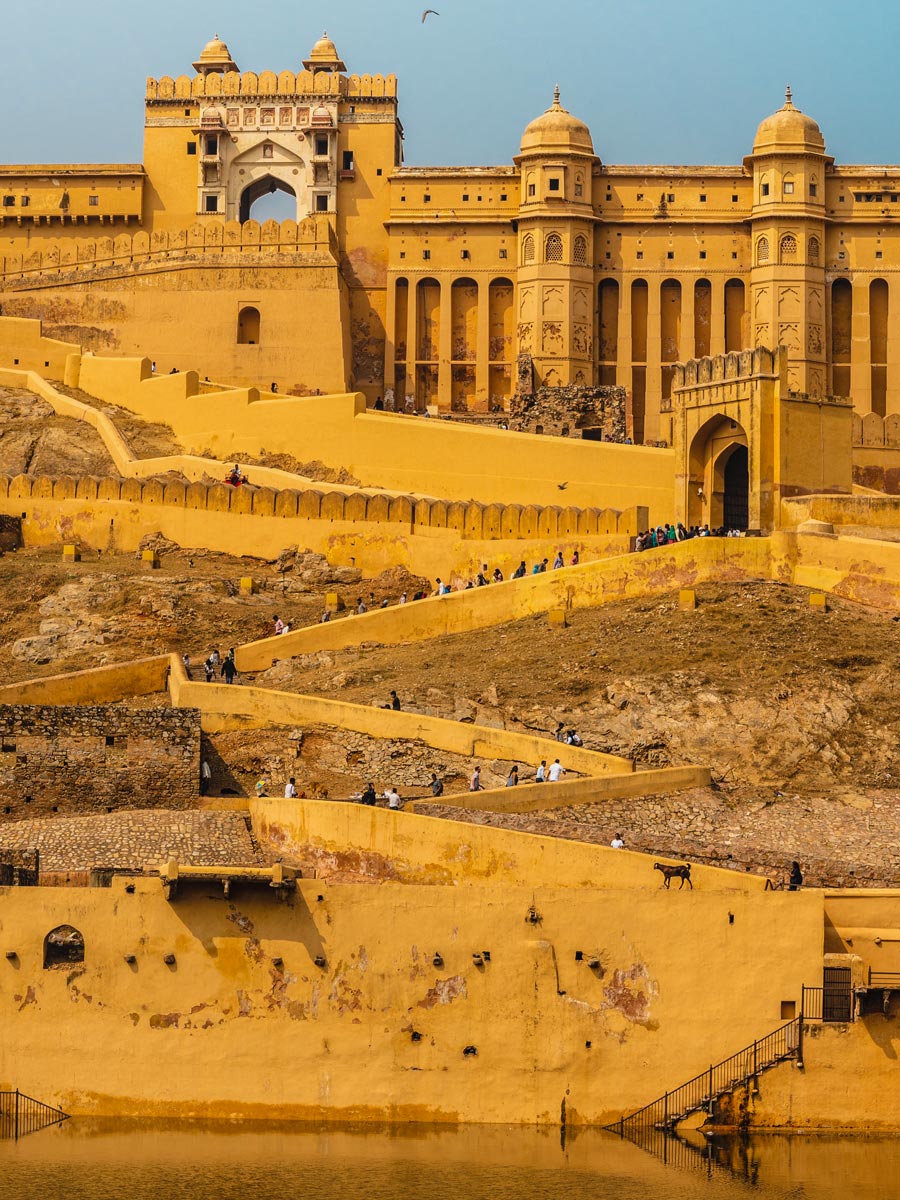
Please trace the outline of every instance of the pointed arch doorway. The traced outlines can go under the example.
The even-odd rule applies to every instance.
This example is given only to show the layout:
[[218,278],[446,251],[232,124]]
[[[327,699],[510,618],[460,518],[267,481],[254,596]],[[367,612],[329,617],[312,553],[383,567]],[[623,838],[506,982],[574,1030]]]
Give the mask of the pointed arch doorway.
[[708,524],[713,530],[723,526],[746,531],[750,524],[749,446],[746,432],[737,421],[720,414],[709,419],[698,431],[691,444],[689,465],[688,502],[689,523],[699,525]]

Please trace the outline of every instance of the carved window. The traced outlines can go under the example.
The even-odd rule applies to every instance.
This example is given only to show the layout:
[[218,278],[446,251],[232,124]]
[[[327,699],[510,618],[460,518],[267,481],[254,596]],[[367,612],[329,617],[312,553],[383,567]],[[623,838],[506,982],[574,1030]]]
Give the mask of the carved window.
[[535,243],[534,238],[531,234],[527,234],[523,240],[523,262],[527,264],[533,262],[535,258]]
[[561,235],[552,233],[547,236],[545,244],[545,261],[549,263],[558,263],[563,261],[563,245]]
[[574,242],[573,260],[576,265],[587,265],[587,238],[582,235],[577,235]]
[[271,143],[265,143],[262,148],[262,157],[265,159],[274,159],[274,145]]
[[780,245],[780,257],[781,261],[787,261],[796,259],[798,246],[796,237],[791,234],[786,234],[781,238]]
[[812,236],[808,242],[808,263],[811,265],[818,265],[820,256],[820,245],[818,237]]
[[770,254],[770,250],[768,238],[764,236],[759,239],[757,246],[757,263],[761,264],[769,261]]

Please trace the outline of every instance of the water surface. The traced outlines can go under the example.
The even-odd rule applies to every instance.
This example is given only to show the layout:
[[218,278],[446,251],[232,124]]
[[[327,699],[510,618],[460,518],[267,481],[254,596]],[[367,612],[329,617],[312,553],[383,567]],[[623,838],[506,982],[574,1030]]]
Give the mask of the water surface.
[[587,1129],[561,1143],[559,1132],[491,1126],[440,1129],[408,1126],[389,1130],[356,1130],[263,1124],[99,1122],[76,1119],[15,1141],[0,1141],[0,1200],[269,1200],[556,1200],[696,1200],[900,1200],[900,1138],[845,1138],[767,1135],[746,1141],[722,1140],[710,1162],[688,1146],[674,1154],[681,1166],[664,1165],[656,1156],[609,1134]]

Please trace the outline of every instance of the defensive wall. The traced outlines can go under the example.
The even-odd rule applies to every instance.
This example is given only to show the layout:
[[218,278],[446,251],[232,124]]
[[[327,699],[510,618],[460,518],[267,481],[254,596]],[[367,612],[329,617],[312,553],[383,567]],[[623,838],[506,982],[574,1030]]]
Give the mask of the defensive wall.
[[[428,578],[470,578],[486,560],[510,574],[524,557],[530,565],[563,549],[568,558],[576,547],[582,557],[625,553],[647,510],[587,510],[451,503],[353,491],[276,489],[264,486],[236,489],[221,483],[102,478],[0,477],[0,513],[21,518],[22,539],[25,546],[54,546],[71,541],[96,550],[127,552],[137,549],[143,537],[158,532],[185,548],[199,547],[272,559],[291,544],[324,554],[333,565],[357,566],[368,578],[398,564]],[[249,468],[252,479],[262,478],[262,472]]]
[[27,254],[0,255],[0,287],[13,288],[17,282],[26,282],[33,286],[42,282],[55,287],[74,284],[82,286],[93,277],[102,279],[125,270],[152,273],[152,269],[175,270],[180,260],[195,263],[232,254],[241,256],[246,266],[247,255],[259,254],[297,257],[309,263],[334,265],[339,254],[334,227],[326,215],[313,215],[300,222],[294,220],[257,222],[220,221],[200,222],[179,230],[138,231],[111,236],[89,237],[65,236],[42,240]]
[[199,392],[195,373],[188,373],[190,403],[175,404],[151,376],[149,360],[85,356],[68,366],[65,381],[148,420],[168,423],[183,446],[227,457],[287,452],[304,460],[314,458],[333,468],[344,468],[367,485],[453,500],[504,503],[512,496],[520,503],[553,506],[563,500],[575,507],[648,507],[652,519],[667,519],[672,506],[673,452],[654,448],[549,437],[366,409],[365,397],[359,393],[313,397],[259,396],[251,390],[228,391],[213,397]]
[[[42,318],[49,332],[78,340],[86,351],[134,355],[153,345],[161,374],[200,363],[204,374],[249,386],[276,380],[283,391],[336,393],[347,389],[352,358],[349,289],[342,272],[333,215],[317,214],[299,222],[196,222],[176,230],[124,232],[114,237],[35,239],[30,252],[0,259],[0,302],[7,317]],[[244,316],[253,316],[245,329]]]
[[200,715],[194,710],[165,706],[136,710],[118,705],[0,705],[0,820],[38,817],[56,813],[107,812],[124,808],[143,807],[190,808],[198,794],[200,759]]
[[900,609],[900,544],[875,539],[782,531],[767,538],[707,538],[691,540],[648,551],[589,562],[480,589],[458,592],[310,627],[239,646],[236,660],[240,670],[262,670],[278,659],[369,642],[391,645],[486,628],[558,609],[571,613],[620,600],[664,594],[710,582],[776,581],[822,591],[888,611]]
[[[493,886],[656,890],[662,882],[648,855],[562,839],[461,822],[430,819],[423,815],[338,802],[250,797],[249,808],[255,836],[272,847],[290,854],[312,855],[335,869],[352,862],[375,882],[380,879],[411,884],[459,886],[467,882]],[[698,890],[754,895],[765,894],[766,878],[698,864],[692,867],[692,880]]]
[[[784,1002],[798,1002],[801,985],[821,972],[822,894],[748,892],[732,873],[703,872],[694,892],[664,891],[649,860],[604,862],[606,851],[563,843],[551,847],[561,886],[542,883],[551,840],[506,833],[498,859],[514,844],[524,885],[483,883],[484,857],[467,855],[469,828],[458,832],[450,886],[386,882],[339,885],[302,879],[280,904],[268,884],[233,880],[229,899],[210,897],[215,871],[166,900],[160,878],[114,879],[111,888],[5,888],[0,891],[0,1019],[11,1034],[0,1042],[0,1081],[83,1115],[308,1119],[355,1121],[559,1123],[563,1105],[567,1125],[611,1120],[778,1026]],[[43,967],[44,939],[63,924],[84,936],[84,963]],[[419,819],[444,842],[452,828]],[[364,821],[404,819],[358,810]],[[593,886],[593,874],[609,876],[604,887]],[[703,954],[697,952],[697,929],[703,929]],[[630,884],[612,887],[616,871]],[[494,831],[482,830],[486,851]],[[630,887],[639,870],[647,882]]]

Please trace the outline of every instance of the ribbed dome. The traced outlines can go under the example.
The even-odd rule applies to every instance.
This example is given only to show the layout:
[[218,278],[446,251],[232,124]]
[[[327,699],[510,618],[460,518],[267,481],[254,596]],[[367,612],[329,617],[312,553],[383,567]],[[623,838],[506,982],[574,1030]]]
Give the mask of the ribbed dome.
[[316,43],[311,51],[309,59],[304,60],[304,67],[310,71],[320,70],[343,71],[347,69],[339,56],[333,40],[324,32],[322,36]]
[[589,127],[561,106],[559,87],[554,90],[554,102],[544,113],[529,124],[524,132],[521,143],[521,153],[539,149],[577,149],[593,154],[594,150]]
[[236,65],[225,42],[216,34],[204,47],[198,60],[192,65],[198,73],[204,74],[211,71],[217,71],[221,72],[237,70]]
[[790,87],[787,87],[785,105],[759,125],[753,145],[753,153],[759,153],[775,150],[824,152],[825,148],[824,138],[817,123],[794,106]]

